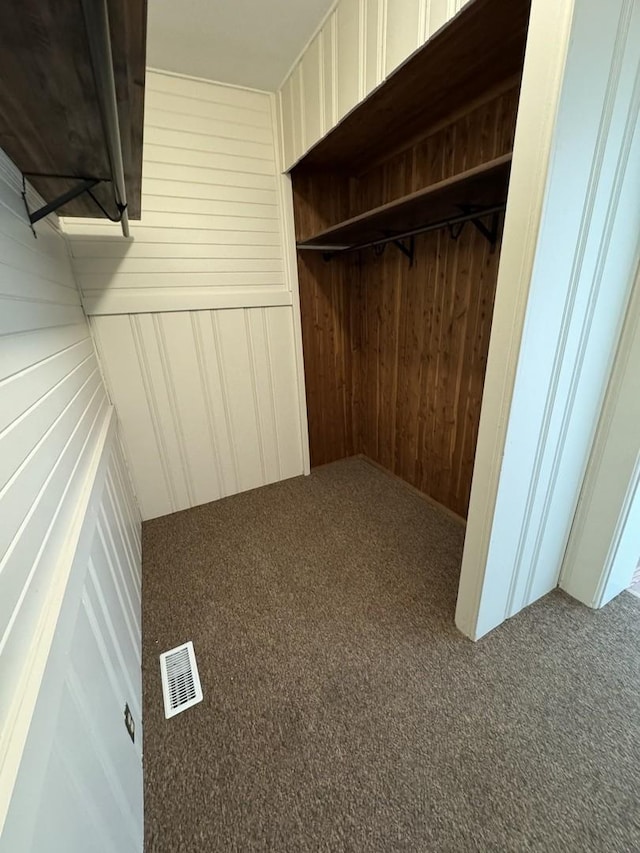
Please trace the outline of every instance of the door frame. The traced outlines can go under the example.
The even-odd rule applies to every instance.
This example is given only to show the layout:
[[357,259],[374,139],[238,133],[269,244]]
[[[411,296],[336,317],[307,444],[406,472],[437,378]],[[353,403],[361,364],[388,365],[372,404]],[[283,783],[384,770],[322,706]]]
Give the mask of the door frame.
[[634,0],[615,0],[616,15],[589,0],[533,0],[516,129],[513,160],[455,623],[474,641],[558,585],[560,572],[638,260],[640,215],[634,191],[640,180],[640,139],[637,131],[640,90],[637,68],[640,57],[640,9]]

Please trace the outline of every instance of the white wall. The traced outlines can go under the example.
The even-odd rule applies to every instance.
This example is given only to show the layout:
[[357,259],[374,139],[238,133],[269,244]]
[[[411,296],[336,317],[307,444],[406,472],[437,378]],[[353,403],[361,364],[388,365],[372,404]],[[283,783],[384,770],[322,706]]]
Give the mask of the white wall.
[[63,225],[70,238],[74,268],[88,315],[292,304],[291,290],[285,276],[278,176],[274,138],[273,97],[267,94],[149,70],[146,77],[141,222],[131,222],[131,240],[123,240],[118,226],[103,220],[66,219]]
[[[115,417],[111,417],[98,455],[94,482],[60,610],[58,625],[51,644],[0,843],[0,850],[42,853],[82,853],[89,849],[101,853],[141,853],[143,846],[143,818],[140,572],[141,568],[140,521],[116,436]],[[125,729],[123,711],[128,702],[136,724],[134,744]]]
[[296,374],[296,357],[290,306],[107,316],[94,316],[91,321],[114,404],[118,412],[124,443],[143,517],[152,518],[303,473],[303,457]]
[[[637,128],[640,108],[640,5],[634,0],[618,0],[605,6],[584,0],[558,2],[533,1],[489,354],[457,612],[457,625],[475,639],[556,586],[637,263],[640,246],[640,135]],[[559,92],[557,116],[550,109]]]
[[[26,770],[25,757],[30,750],[46,761],[53,741],[69,749],[68,719],[51,700],[71,676],[66,667],[52,667],[52,652],[76,622],[66,602],[87,568],[87,551],[78,565],[78,556],[107,438],[113,434],[112,415],[70,265],[67,246],[52,218],[37,225],[38,240],[31,233],[20,192],[21,176],[6,157],[0,153],[0,518],[0,804],[1,849],[27,850],[32,848],[16,841],[32,828],[38,808],[50,799],[39,799],[37,773]],[[82,752],[75,784],[89,788],[97,778],[96,752],[124,727],[119,713],[110,713],[100,718],[91,716],[94,746]],[[82,641],[72,657],[77,671],[87,667],[92,671],[92,691],[109,690],[109,681],[89,657],[89,647]],[[78,804],[68,790],[56,790],[56,811],[69,822],[74,820]],[[34,733],[45,682],[49,684],[45,707],[50,733],[44,738]],[[125,652],[124,660],[139,691],[139,658]],[[16,804],[17,780],[29,778],[28,796]],[[105,567],[95,557],[94,574],[99,584],[109,583]],[[120,553],[111,555],[115,572],[128,571]],[[34,848],[40,851],[53,849],[54,839],[42,837]],[[97,819],[109,821],[100,798],[95,801]],[[140,798],[130,804],[137,820],[141,821]],[[114,768],[114,784],[122,783],[123,766]],[[133,639],[139,644],[139,620],[132,623]],[[118,619],[108,596],[106,602],[109,618]],[[118,534],[105,520],[105,528],[116,543]],[[41,201],[30,191],[30,207],[36,208]],[[139,572],[132,587],[132,595],[139,594]],[[79,842],[66,850],[87,849]],[[139,753],[134,764],[141,779]],[[93,694],[89,706],[98,713]],[[139,568],[139,556],[129,555]],[[128,850],[141,849],[139,844],[129,845]]]
[[560,585],[567,592],[589,606],[601,607],[630,585],[637,565],[640,548],[640,267],[636,275],[634,289],[612,373],[589,464],[563,564]]
[[282,121],[282,159],[284,168],[289,169],[349,112],[378,86],[416,50],[463,7],[465,0],[339,0],[314,35],[283,82],[279,92]]
[[296,269],[289,181],[280,174],[275,95],[150,70],[147,77],[144,137],[141,222],[131,222],[132,239],[125,242],[111,223],[82,220],[65,220],[76,270],[110,393],[120,418],[124,446],[144,518],[155,517],[308,471],[308,452]]

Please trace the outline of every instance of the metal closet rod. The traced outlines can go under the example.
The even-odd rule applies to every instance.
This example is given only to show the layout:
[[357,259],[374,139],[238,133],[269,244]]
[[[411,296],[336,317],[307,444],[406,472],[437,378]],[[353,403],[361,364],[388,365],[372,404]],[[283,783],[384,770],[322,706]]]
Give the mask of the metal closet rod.
[[298,249],[322,251],[328,254],[338,254],[357,251],[399,241],[405,239],[417,236],[421,234],[470,221],[476,221],[486,216],[499,213],[505,209],[506,201],[499,204],[466,212],[454,217],[450,217],[430,224],[399,233],[390,234],[378,239],[364,243],[351,246],[339,247],[328,245],[298,245]]
[[124,237],[129,237],[129,228],[124,170],[112,54],[107,0],[81,0],[92,66],[111,171],[111,182],[114,192],[116,206],[121,215],[120,221]]

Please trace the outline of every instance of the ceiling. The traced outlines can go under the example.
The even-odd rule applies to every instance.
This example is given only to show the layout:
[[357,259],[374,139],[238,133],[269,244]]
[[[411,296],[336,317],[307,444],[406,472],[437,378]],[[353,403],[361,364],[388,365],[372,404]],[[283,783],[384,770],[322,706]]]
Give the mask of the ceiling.
[[152,67],[238,85],[273,91],[278,88],[288,70],[332,4],[331,0],[213,0],[148,0],[148,21],[147,64]]

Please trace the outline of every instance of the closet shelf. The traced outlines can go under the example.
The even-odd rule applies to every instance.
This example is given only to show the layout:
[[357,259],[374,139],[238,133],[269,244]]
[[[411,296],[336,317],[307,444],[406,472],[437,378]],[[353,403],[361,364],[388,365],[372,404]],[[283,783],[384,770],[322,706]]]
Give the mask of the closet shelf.
[[396,241],[424,232],[473,220],[498,212],[505,207],[512,156],[509,153],[388,203],[346,220],[296,244],[298,249],[328,252],[346,252]]

